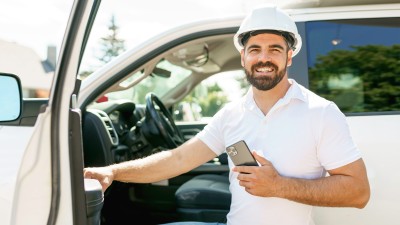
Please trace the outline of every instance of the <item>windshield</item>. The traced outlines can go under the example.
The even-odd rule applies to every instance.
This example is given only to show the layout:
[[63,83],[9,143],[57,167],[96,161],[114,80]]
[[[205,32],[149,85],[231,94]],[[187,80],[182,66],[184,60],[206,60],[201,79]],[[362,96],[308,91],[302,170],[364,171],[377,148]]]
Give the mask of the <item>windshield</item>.
[[167,60],[163,59],[156,66],[153,71],[149,76],[144,79],[141,79],[144,74],[143,71],[136,72],[130,77],[119,84],[121,87],[128,86],[135,83],[139,82],[139,83],[123,91],[119,91],[111,92],[105,95],[108,100],[127,99],[141,104],[145,104],[145,97],[146,93],[151,92],[155,93],[158,96],[163,96],[168,91],[182,83],[184,79],[191,75],[192,71],[186,69],[176,65],[172,64]]
[[182,0],[160,1],[155,0],[143,1],[135,1],[123,0],[117,1],[103,0],[98,11],[83,57],[79,73],[82,78],[89,76],[95,71],[121,54],[126,51],[136,47],[151,38],[174,27],[194,21],[214,18],[227,17],[244,13],[254,6],[255,2],[248,3],[243,0],[236,1],[226,0],[216,1],[205,0],[201,1],[195,0]]

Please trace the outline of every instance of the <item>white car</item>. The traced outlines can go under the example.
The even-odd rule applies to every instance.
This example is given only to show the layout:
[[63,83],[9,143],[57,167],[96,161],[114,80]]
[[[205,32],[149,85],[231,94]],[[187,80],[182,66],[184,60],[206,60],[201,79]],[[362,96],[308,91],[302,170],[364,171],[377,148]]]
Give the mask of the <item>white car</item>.
[[[229,172],[226,156],[222,156],[178,177],[152,184],[132,184],[116,182],[103,194],[97,181],[83,179],[83,167],[108,165],[142,157],[178,146],[192,137],[205,126],[209,118],[225,103],[243,95],[248,87],[240,63],[240,56],[233,44],[233,36],[242,21],[242,16],[221,18],[194,22],[168,30],[126,51],[88,76],[83,77],[87,54],[83,54],[85,47],[99,40],[90,38],[89,31],[97,26],[96,17],[104,13],[99,1],[76,1],[73,5],[57,66],[49,99],[22,99],[17,76],[4,73],[0,74],[0,129],[1,151],[13,151],[8,161],[0,165],[5,177],[0,188],[0,224],[26,225],[97,224],[139,224],[157,224],[166,222],[190,220],[224,222],[224,217],[229,209],[230,194],[226,184],[211,193],[212,199],[184,199],[180,188],[200,175],[217,174],[224,176]],[[396,172],[400,170],[400,78],[400,4],[393,1],[365,1],[357,0],[331,6],[328,0],[315,5],[294,4],[286,9],[295,19],[303,40],[303,46],[289,70],[289,76],[318,94],[335,102],[346,115],[353,136],[363,155],[371,187],[371,198],[365,209],[316,207],[313,216],[317,225],[358,225],[397,224],[400,199],[400,179]]]

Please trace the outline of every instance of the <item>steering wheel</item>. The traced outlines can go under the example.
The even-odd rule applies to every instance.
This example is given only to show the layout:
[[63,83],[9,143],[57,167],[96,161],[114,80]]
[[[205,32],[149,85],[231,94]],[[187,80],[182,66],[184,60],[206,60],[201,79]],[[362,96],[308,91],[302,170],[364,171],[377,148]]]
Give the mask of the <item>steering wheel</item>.
[[[145,131],[146,136],[154,143],[157,143],[168,148],[175,148],[184,143],[184,139],[178,128],[176,126],[171,114],[164,105],[158,97],[153,93],[148,93],[145,98],[146,98],[146,115],[144,123],[145,123],[147,128]],[[159,138],[160,136],[162,140],[160,143]]]

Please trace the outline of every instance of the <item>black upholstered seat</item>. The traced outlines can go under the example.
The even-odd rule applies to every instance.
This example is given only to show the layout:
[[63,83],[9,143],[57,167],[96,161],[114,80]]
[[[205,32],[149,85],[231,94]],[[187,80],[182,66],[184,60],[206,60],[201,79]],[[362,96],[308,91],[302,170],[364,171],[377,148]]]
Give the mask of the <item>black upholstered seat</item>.
[[210,222],[224,222],[230,207],[231,199],[231,194],[229,190],[229,179],[227,175],[205,174],[203,175],[198,175],[185,183],[177,190],[175,194],[177,202],[178,210],[182,220],[186,220]]

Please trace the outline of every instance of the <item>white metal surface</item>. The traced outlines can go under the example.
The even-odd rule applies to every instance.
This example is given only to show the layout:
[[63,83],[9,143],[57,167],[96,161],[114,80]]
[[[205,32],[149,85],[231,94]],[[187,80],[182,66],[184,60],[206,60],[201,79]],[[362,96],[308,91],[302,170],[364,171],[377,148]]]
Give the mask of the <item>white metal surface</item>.
[[14,194],[15,186],[16,179],[23,155],[33,131],[33,127],[0,126],[0,164],[2,169],[0,171],[0,224],[10,224],[11,216],[12,203]]

